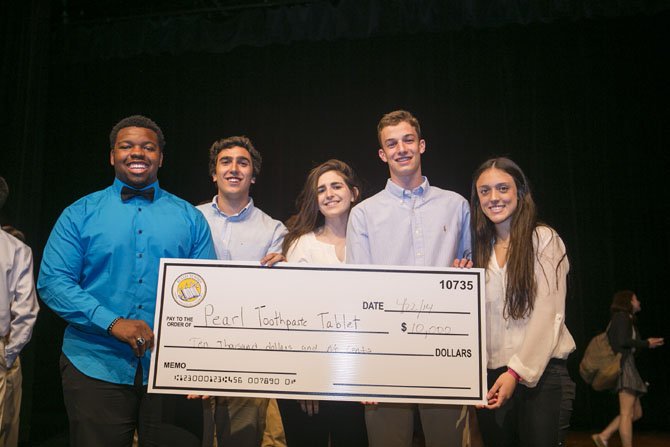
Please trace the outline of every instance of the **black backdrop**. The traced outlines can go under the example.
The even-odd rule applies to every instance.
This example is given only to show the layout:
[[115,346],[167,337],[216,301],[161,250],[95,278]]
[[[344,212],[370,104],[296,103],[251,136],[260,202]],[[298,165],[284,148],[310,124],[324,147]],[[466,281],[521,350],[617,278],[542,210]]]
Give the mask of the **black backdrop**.
[[[382,27],[366,29],[382,6],[363,11],[369,20],[358,19],[336,32],[324,32],[326,19],[334,11],[346,17],[348,1],[325,12],[312,8],[256,12],[202,27],[204,19],[129,20],[65,25],[53,20],[48,2],[37,1],[3,12],[2,118],[3,126],[0,172],[14,189],[2,217],[26,231],[37,258],[61,209],[83,195],[108,185],[114,175],[108,161],[108,134],[112,125],[124,116],[141,112],[161,124],[167,139],[164,166],[159,174],[162,186],[194,203],[209,199],[215,192],[207,173],[207,149],[214,139],[235,134],[248,134],[264,156],[263,169],[251,193],[259,208],[284,221],[293,212],[293,201],[310,167],[332,156],[350,162],[364,180],[366,196],[383,188],[388,169],[377,157],[376,124],[382,113],[405,107],[420,119],[427,145],[423,166],[430,183],[469,195],[471,171],[488,156],[505,154],[519,162],[531,179],[542,218],[557,229],[568,246],[571,268],[567,323],[579,346],[569,363],[579,391],[572,426],[586,430],[604,424],[616,411],[614,397],[592,392],[579,380],[576,368],[587,340],[606,325],[612,292],[622,288],[635,289],[644,306],[638,322],[643,336],[665,336],[668,229],[668,51],[670,16],[667,8],[550,17],[504,16],[493,23],[474,20],[447,21],[438,12],[400,20],[396,31],[387,11]],[[23,415],[35,441],[63,428],[64,421],[57,368],[62,322],[44,307],[27,358],[27,404]],[[652,383],[638,428],[670,430],[667,377],[670,369],[667,347],[640,355],[639,364],[643,376]],[[296,37],[294,27],[308,23],[310,33]],[[255,28],[260,13],[266,25]],[[275,21],[280,12],[292,20]]]

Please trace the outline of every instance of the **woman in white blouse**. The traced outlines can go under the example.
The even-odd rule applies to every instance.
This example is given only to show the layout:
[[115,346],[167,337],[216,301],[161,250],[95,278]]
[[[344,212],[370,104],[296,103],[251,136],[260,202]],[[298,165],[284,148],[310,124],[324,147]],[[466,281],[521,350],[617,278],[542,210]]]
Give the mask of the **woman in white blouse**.
[[505,157],[486,160],[474,173],[471,196],[471,224],[474,267],[486,268],[487,367],[489,390],[486,397],[489,403],[478,410],[479,424],[485,446],[510,446],[555,447],[563,442],[559,431],[565,419],[569,420],[574,387],[566,369],[566,359],[575,348],[575,343],[565,324],[566,281],[569,265],[564,244],[558,234],[550,227],[538,222],[535,204],[525,175],[514,162]]
[[[297,213],[285,223],[289,231],[284,240],[283,252],[289,262],[302,262],[318,264],[342,264],[345,259],[345,241],[347,222],[350,210],[360,199],[360,186],[352,169],[342,161],[331,159],[312,169],[308,175],[304,186],[296,201]],[[363,405],[359,402],[307,401],[282,400],[279,403],[288,445],[292,447],[316,447],[320,446],[347,447],[367,446],[367,436],[365,426]]]

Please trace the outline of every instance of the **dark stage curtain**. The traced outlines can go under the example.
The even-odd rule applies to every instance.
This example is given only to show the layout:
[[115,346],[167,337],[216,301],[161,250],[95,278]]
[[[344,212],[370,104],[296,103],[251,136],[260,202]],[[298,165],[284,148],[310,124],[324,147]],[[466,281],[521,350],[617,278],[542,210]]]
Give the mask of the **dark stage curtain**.
[[[557,229],[568,247],[571,268],[567,323],[579,346],[569,363],[579,391],[572,426],[583,429],[603,426],[616,410],[614,397],[590,391],[579,379],[576,368],[587,340],[606,326],[612,293],[621,288],[635,289],[643,304],[638,324],[643,336],[664,336],[668,311],[663,280],[668,270],[668,201],[664,192],[668,169],[668,51],[670,15],[661,2],[580,2],[547,2],[523,9],[518,2],[496,2],[498,13],[468,15],[455,26],[436,9],[437,29],[419,21],[419,11],[403,14],[374,2],[361,2],[360,16],[342,19],[352,29],[370,28],[372,4],[386,17],[395,15],[416,26],[403,25],[395,32],[312,34],[293,37],[298,31],[286,21],[285,32],[270,38],[257,28],[223,22],[203,25],[200,18],[147,20],[143,27],[119,22],[54,27],[48,77],[40,86],[49,86],[43,120],[31,129],[47,143],[20,144],[1,160],[40,156],[36,161],[16,166],[17,174],[36,185],[34,196],[24,190],[21,203],[33,200],[39,212],[26,214],[38,254],[62,208],[85,194],[109,185],[113,177],[108,154],[108,131],[121,117],[140,112],[154,118],[163,127],[167,142],[161,185],[194,203],[211,198],[215,191],[207,174],[207,150],[215,138],[247,133],[264,156],[264,167],[252,192],[256,205],[277,218],[286,219],[310,166],[335,156],[351,163],[365,182],[365,196],[382,189],[388,170],[377,157],[376,124],[381,114],[400,107],[413,111],[420,118],[427,145],[423,170],[433,184],[457,191],[468,197],[472,170],[488,156],[505,153],[518,161],[530,177],[543,220]],[[47,415],[60,396],[57,368],[59,322],[45,311],[34,345],[43,368],[36,372],[34,412]],[[643,402],[645,415],[636,428],[670,429],[667,347],[642,354],[638,361],[643,377],[653,383]],[[313,9],[297,22],[312,31],[332,28],[330,14],[354,3],[344,1],[324,7],[323,17]],[[554,10],[564,4],[567,12],[546,17],[536,8],[551,4]],[[34,436],[46,436],[58,428],[56,423],[33,428]],[[40,108],[12,98],[25,117]],[[294,14],[280,10],[247,12],[252,15]],[[484,17],[508,17],[489,26]],[[515,4],[520,14],[509,13]]]
[[117,5],[107,5],[107,14],[100,13],[101,5],[95,12],[84,9],[76,16],[76,9],[64,17],[65,25],[55,30],[54,39],[61,51],[60,57],[77,60],[145,55],[179,54],[189,52],[226,53],[240,46],[263,46],[304,41],[328,41],[431,32],[442,32],[465,28],[478,29],[511,25],[625,16],[656,13],[670,8],[668,1],[658,0],[624,1],[509,0],[480,1],[472,0],[357,0],[297,2],[271,7],[273,3],[260,7],[258,2],[236,2],[218,3],[216,7],[192,6],[151,12],[142,10],[140,17],[124,14]]

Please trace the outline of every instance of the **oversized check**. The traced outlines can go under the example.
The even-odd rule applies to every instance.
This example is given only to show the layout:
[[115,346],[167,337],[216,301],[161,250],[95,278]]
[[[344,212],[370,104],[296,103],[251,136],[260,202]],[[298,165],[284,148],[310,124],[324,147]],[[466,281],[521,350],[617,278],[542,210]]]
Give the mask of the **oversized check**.
[[462,269],[344,265],[340,267],[282,263],[271,268],[244,262],[161,259],[154,330],[156,339],[151,361],[148,391],[161,393],[394,402],[472,404],[485,403],[486,386],[485,311],[482,269]]

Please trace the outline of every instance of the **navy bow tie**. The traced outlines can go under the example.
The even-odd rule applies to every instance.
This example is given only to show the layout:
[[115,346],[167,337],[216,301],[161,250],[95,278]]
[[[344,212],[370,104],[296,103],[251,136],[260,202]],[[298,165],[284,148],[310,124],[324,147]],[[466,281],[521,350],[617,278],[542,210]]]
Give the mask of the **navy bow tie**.
[[141,190],[134,189],[124,186],[123,186],[121,190],[121,198],[123,202],[125,202],[136,196],[140,196],[145,198],[151,202],[153,202],[154,198],[155,191],[153,187],[147,189]]

